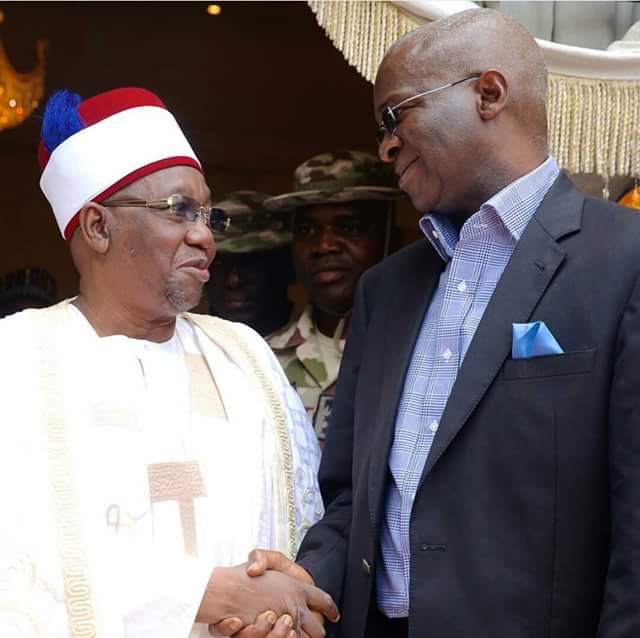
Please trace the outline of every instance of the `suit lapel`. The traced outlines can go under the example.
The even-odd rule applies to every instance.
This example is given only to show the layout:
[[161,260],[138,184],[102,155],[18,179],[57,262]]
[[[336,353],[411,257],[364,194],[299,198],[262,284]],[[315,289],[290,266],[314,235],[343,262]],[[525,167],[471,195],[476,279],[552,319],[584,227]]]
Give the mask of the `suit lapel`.
[[369,495],[370,511],[373,527],[377,527],[377,518],[383,495],[383,489],[386,478],[389,452],[392,443],[395,426],[395,416],[403,387],[406,371],[423,318],[437,285],[444,263],[425,239],[424,250],[419,252],[405,280],[399,283],[395,294],[388,302],[388,307],[384,330],[381,362],[383,366],[376,420],[373,425],[369,474]]
[[482,318],[463,362],[445,409],[419,484],[419,490],[426,477],[465,423],[486,392],[511,350],[513,322],[527,322],[566,256],[555,240],[580,229],[583,198],[565,176],[561,175],[551,189],[524,232],[499,282]]

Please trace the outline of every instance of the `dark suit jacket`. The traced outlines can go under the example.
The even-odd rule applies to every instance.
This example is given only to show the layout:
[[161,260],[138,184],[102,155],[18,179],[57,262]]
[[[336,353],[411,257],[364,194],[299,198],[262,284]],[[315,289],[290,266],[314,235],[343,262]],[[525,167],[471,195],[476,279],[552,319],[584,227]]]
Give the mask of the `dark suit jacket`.
[[[583,197],[562,174],[551,188],[516,247],[482,319],[458,375],[423,472],[411,519],[410,637],[439,638],[640,638],[640,285],[640,215],[619,206]],[[325,517],[307,533],[298,560],[341,605],[342,619],[338,634],[343,638],[362,638],[373,595],[379,525],[396,413],[412,349],[443,265],[428,241],[418,241],[367,272],[360,282],[319,477],[327,509]],[[512,322],[544,321],[566,353],[523,360],[511,360]]]

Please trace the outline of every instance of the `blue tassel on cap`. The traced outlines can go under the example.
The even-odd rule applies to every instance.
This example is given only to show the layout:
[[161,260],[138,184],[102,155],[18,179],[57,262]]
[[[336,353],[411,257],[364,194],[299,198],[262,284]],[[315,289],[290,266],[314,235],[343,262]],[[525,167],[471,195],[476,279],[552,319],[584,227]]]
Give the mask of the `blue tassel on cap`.
[[44,116],[41,131],[41,137],[45,146],[50,153],[54,151],[56,147],[72,135],[85,128],[85,124],[82,120],[78,111],[78,106],[82,101],[82,97],[67,90],[60,90],[50,97],[45,108]]

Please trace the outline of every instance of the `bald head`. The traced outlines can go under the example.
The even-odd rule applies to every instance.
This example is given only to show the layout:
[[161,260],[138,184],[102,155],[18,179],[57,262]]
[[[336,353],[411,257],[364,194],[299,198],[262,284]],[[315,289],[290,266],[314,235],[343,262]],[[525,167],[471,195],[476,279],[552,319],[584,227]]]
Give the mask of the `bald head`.
[[426,88],[490,69],[498,69],[505,77],[509,91],[509,101],[505,109],[526,126],[530,136],[546,146],[547,124],[546,114],[547,72],[542,52],[531,35],[514,19],[496,10],[484,9],[471,9],[428,24],[408,34],[396,42],[388,51],[380,66],[379,73],[383,72],[393,60],[395,72],[417,81],[423,79]]

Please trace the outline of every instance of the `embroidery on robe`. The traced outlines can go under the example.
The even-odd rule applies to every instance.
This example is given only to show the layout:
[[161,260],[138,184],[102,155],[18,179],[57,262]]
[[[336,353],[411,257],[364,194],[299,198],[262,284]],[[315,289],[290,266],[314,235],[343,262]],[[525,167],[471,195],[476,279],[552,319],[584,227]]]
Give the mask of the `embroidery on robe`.
[[198,461],[189,461],[187,462],[169,462],[152,464],[148,465],[148,473],[151,503],[166,501],[178,501],[182,528],[185,552],[191,555],[198,556],[194,500],[208,496]]
[[[0,634],[3,638],[7,635],[23,638],[41,638],[48,635],[48,625],[56,612],[57,606],[64,603],[64,592],[56,592],[52,586],[41,578],[35,561],[30,554],[18,547],[7,545],[0,541],[3,552],[0,562]],[[10,559],[4,560],[9,555]]]

